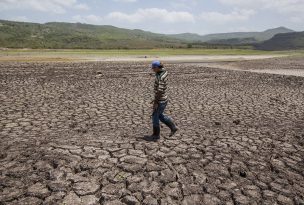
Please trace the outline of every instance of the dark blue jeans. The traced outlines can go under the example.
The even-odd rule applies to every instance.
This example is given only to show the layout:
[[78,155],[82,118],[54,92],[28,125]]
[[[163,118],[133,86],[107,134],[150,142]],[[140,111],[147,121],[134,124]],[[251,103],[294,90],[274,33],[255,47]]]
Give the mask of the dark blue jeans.
[[152,117],[153,127],[160,127],[160,125],[159,121],[160,121],[167,125],[171,123],[172,123],[172,119],[168,116],[164,115],[164,112],[167,105],[167,102],[160,102],[158,105],[157,109],[153,111]]

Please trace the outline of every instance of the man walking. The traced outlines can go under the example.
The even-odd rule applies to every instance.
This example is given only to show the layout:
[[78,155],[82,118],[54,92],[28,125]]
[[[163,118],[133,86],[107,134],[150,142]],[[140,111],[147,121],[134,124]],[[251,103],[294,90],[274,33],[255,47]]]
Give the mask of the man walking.
[[159,61],[153,61],[152,64],[152,69],[155,73],[155,78],[154,89],[155,97],[153,101],[153,111],[152,115],[153,129],[153,133],[150,137],[151,140],[156,141],[161,138],[160,137],[160,125],[159,121],[160,121],[166,125],[171,129],[171,133],[170,136],[174,135],[178,129],[172,119],[168,116],[164,115],[164,111],[166,107],[168,102],[168,98],[166,94],[167,86],[167,79],[168,73],[164,68],[161,62]]

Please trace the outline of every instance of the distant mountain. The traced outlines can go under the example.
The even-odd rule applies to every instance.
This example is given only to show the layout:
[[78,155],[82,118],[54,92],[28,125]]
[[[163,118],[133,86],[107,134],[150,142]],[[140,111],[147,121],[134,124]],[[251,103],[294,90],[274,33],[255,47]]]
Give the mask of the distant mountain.
[[254,44],[271,38],[278,33],[288,33],[293,31],[283,27],[267,30],[263,32],[243,32],[216,34],[212,34],[203,36],[196,34],[189,33],[172,35],[158,34],[137,29],[133,30],[120,28],[108,25],[93,25],[78,23],[68,23],[52,22],[43,24],[35,23],[17,22],[0,20],[0,47],[11,48],[39,48],[62,49],[66,48],[75,49],[77,48],[82,49],[126,49],[155,48],[208,48],[214,46],[218,48],[221,46],[224,47],[228,45],[229,47],[247,44]]
[[273,37],[275,35],[281,33],[287,33],[294,32],[293,30],[283,27],[279,27],[277,28],[271,29],[261,32],[242,32],[224,33],[214,34],[204,35],[190,34],[192,33],[177,34],[169,35],[172,37],[182,40],[192,41],[211,42],[215,42],[219,40],[236,39],[255,39],[256,42],[264,41],[269,39]]
[[266,50],[289,50],[300,49],[304,49],[304,32],[294,32],[292,33],[278,34],[276,35],[272,38],[262,43],[258,44],[255,46],[257,49]]
[[34,23],[16,22],[0,20],[0,47],[19,48],[90,48],[94,49],[101,48],[105,49],[118,48],[153,48],[170,47],[175,48],[188,46],[187,44],[181,40],[166,36],[167,35],[153,33],[140,30],[134,30],[118,28],[113,26],[100,26],[77,23],[58,23],[54,22],[42,24]]

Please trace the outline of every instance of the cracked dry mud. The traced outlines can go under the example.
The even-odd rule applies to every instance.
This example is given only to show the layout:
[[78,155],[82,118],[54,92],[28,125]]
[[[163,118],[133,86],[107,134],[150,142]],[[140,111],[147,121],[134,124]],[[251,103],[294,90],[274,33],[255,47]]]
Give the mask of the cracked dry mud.
[[160,142],[146,142],[143,137],[151,132],[151,108],[149,103],[152,99],[153,77],[146,71],[149,65],[137,63],[4,63],[0,64],[0,102],[0,205],[27,204],[33,205],[44,204],[88,205],[101,204],[182,204],[186,205],[197,204],[303,204],[304,194],[304,78],[298,77],[262,74],[206,68],[201,65],[171,64],[167,65],[170,75],[170,101],[167,111],[176,121],[181,130],[173,137],[169,138],[169,129],[163,126]]

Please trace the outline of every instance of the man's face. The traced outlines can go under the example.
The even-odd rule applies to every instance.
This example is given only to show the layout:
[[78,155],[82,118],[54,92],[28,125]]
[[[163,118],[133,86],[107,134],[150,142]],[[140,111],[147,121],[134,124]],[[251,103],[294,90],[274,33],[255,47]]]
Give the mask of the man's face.
[[152,68],[152,70],[156,73],[160,71],[160,68],[155,67],[157,68]]

